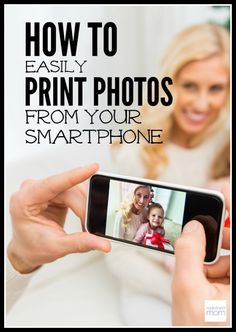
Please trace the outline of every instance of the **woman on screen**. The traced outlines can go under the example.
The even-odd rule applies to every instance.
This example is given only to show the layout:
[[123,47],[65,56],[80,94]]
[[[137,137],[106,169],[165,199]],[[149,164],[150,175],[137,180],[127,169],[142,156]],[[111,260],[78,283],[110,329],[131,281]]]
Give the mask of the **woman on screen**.
[[149,203],[150,199],[151,188],[146,185],[138,185],[135,189],[133,193],[133,197],[132,201],[127,204],[124,201],[121,208],[118,212],[115,221],[114,233],[113,235],[122,239],[129,240],[133,240],[137,231],[141,224],[146,221],[147,213],[147,207]]

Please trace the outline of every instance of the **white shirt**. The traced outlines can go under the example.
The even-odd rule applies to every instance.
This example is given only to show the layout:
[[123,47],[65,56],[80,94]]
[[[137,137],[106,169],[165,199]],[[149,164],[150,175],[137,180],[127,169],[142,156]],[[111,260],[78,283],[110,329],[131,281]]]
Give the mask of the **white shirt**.
[[[219,131],[210,137],[201,144],[196,147],[190,149],[188,148],[184,148],[172,143],[163,143],[168,157],[168,164],[162,174],[158,178],[159,181],[170,182],[178,184],[203,187],[209,179],[208,171],[217,154],[227,142],[229,137],[225,134],[225,131]],[[139,177],[143,177],[146,172],[145,166],[140,157],[140,145],[131,144],[133,145],[123,145],[117,152],[114,165],[115,172],[121,174]]]
[[6,268],[5,272],[6,290],[6,311],[8,312],[14,304],[24,291],[29,283],[30,279],[34,275],[36,271],[31,273],[25,274],[21,274],[17,271],[14,269],[7,256],[6,254]]

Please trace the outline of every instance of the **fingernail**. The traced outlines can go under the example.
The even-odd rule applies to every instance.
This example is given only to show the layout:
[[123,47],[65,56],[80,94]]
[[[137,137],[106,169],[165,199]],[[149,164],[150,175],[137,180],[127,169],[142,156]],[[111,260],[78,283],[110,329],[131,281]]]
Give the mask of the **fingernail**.
[[186,233],[189,233],[196,232],[199,228],[201,224],[197,221],[195,220],[193,220],[189,222],[184,226],[183,231],[184,235]]

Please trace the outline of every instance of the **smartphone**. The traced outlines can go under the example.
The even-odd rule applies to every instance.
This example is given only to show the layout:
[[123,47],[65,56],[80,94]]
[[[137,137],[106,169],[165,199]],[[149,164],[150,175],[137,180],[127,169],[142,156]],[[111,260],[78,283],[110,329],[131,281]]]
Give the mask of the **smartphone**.
[[185,224],[194,219],[199,221],[203,225],[206,236],[206,250],[205,263],[212,264],[218,259],[221,246],[223,225],[225,216],[225,206],[224,197],[220,192],[209,190],[190,187],[138,178],[105,173],[97,173],[90,178],[86,212],[86,227],[87,231],[93,234],[124,243],[169,254],[174,254],[174,244],[176,240],[180,235]]

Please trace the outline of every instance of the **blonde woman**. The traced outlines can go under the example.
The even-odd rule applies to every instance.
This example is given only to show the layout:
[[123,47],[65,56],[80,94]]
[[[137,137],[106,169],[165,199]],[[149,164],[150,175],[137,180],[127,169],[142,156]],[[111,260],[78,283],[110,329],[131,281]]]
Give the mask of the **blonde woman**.
[[121,209],[118,211],[115,222],[114,236],[118,237],[123,239],[132,241],[135,236],[137,231],[142,223],[146,222],[147,212],[147,207],[150,200],[150,196],[151,190],[149,186],[144,185],[140,185],[135,188],[133,193],[133,197],[131,202],[123,202]]
[[[161,72],[156,76],[161,77],[168,76],[173,79],[172,93],[174,98],[171,106],[165,107],[150,107],[146,104],[141,111],[142,117],[142,130],[159,128],[163,129],[163,144],[148,144],[144,142],[139,145],[115,145],[112,149],[116,156],[115,161],[116,171],[120,173],[183,184],[204,187],[211,181],[211,187],[215,187],[212,182],[223,178],[229,180],[229,121],[230,117],[229,112],[230,62],[229,56],[230,50],[229,32],[220,26],[209,24],[201,24],[187,28],[176,35],[170,43],[160,64]],[[110,256],[106,258],[110,269],[119,279],[122,286],[121,291],[121,311],[126,325],[149,325],[160,326],[171,325],[171,313],[170,309],[171,297],[171,274],[167,263],[166,256],[149,251],[135,250],[128,252],[121,246],[116,248]],[[153,276],[162,287],[153,287]]]
[[[162,139],[164,144],[149,144],[145,142],[140,145],[117,145],[112,148],[116,151],[115,165],[117,171],[138,176],[184,184],[202,186],[211,179],[218,178],[225,174],[229,175],[229,164],[224,162],[229,154],[229,85],[230,81],[229,34],[224,28],[211,24],[202,24],[193,26],[179,33],[171,42],[164,55],[160,66],[161,72],[157,77],[170,76],[173,80],[172,93],[175,100],[170,107],[150,107],[146,105],[141,109],[142,123],[140,130],[159,128],[163,129]],[[220,161],[224,168],[218,166]],[[221,151],[222,158],[218,156]]]

